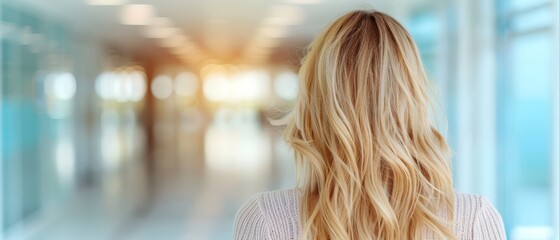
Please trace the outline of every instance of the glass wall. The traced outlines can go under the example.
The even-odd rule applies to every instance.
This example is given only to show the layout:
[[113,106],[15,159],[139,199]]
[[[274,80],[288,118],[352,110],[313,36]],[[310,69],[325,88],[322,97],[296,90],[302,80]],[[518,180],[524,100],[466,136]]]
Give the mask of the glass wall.
[[499,113],[498,144],[500,172],[499,178],[502,188],[502,213],[512,239],[552,239],[552,213],[554,208],[552,196],[552,151],[551,147],[553,126],[552,117],[553,81],[557,81],[553,75],[555,69],[552,49],[558,44],[553,38],[554,15],[552,2],[544,0],[532,1],[513,0],[499,2],[499,73],[499,90],[498,95]]
[[[0,238],[7,236],[17,239],[25,238],[22,234],[27,231],[22,228],[41,223],[45,213],[55,212],[66,204],[75,192],[76,183],[89,181],[104,168],[96,159],[108,151],[97,151],[107,147],[105,143],[111,143],[110,152],[117,154],[135,149],[128,148],[123,150],[122,143],[134,142],[140,139],[134,135],[129,138],[111,138],[119,131],[113,131],[109,141],[95,142],[93,136],[97,134],[99,128],[105,130],[103,123],[124,123],[130,126],[126,119],[136,120],[136,116],[141,109],[143,94],[132,101],[106,101],[95,93],[95,81],[102,69],[113,70],[115,66],[134,65],[125,61],[113,61],[98,42],[80,38],[63,22],[42,15],[16,3],[2,1],[0,9],[1,64],[0,121],[1,125],[0,158],[1,162],[0,183],[1,204],[0,209]],[[134,95],[135,88],[133,75],[141,71],[136,71],[132,68],[118,68],[116,80],[107,88],[119,96],[128,96],[123,93],[130,89]],[[124,114],[99,114],[103,105],[110,105]],[[144,86],[146,80],[140,76]],[[124,132],[128,128],[118,128]],[[127,114],[131,108],[133,114]]]
[[[72,148],[72,99],[75,93],[76,80],[71,71],[69,56],[68,34],[65,29],[54,23],[43,22],[38,16],[5,3],[1,8],[2,38],[2,104],[0,109],[2,113],[2,160],[3,224],[2,229],[13,229],[15,224],[37,213],[39,209],[53,200],[64,195],[68,187],[56,171],[65,171],[66,177],[71,177],[70,169],[74,158],[65,151],[65,156],[60,156],[60,160],[56,163],[57,148]],[[51,141],[59,137],[66,139],[63,146],[56,146],[56,141]],[[47,187],[50,191],[41,191]],[[72,85],[73,89],[66,87]]]
[[522,0],[466,1],[457,0],[426,5],[419,4],[411,8],[407,24],[420,49],[426,68],[434,84],[442,93],[442,99],[449,122],[449,140],[455,154],[454,161],[455,184],[458,191],[479,193],[489,196],[502,214],[509,239],[556,239],[554,228],[554,210],[559,207],[554,197],[553,170],[554,163],[553,154],[553,130],[558,124],[553,118],[554,99],[558,93],[553,90],[557,85],[556,67],[557,56],[555,52],[559,45],[555,37],[557,33],[557,2],[550,0]]

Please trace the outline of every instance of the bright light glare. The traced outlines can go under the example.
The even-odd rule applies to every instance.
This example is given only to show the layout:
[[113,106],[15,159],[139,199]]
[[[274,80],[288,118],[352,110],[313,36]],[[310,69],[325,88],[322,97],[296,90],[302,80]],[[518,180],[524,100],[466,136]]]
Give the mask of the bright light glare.
[[45,83],[45,94],[56,99],[61,100],[68,100],[72,99],[75,95],[76,91],[76,81],[74,77],[71,73],[65,72],[63,73],[57,73],[51,74],[46,78]]
[[271,15],[274,16],[293,17],[300,17],[305,14],[304,13],[300,7],[298,7],[290,5],[277,5],[272,8]]
[[134,71],[134,72],[129,73],[129,79],[131,82],[131,92],[129,96],[129,100],[134,101],[138,101],[142,100],[145,95],[147,88],[146,83],[146,79],[144,73],[138,71]]
[[224,73],[211,73],[205,78],[203,89],[204,95],[208,100],[213,101],[224,101],[228,99],[230,93],[229,84],[229,80]]
[[280,26],[285,25],[297,25],[302,23],[301,19],[290,18],[280,17],[268,17],[270,18],[266,18],[263,23],[266,25],[276,25]]
[[145,95],[147,89],[145,75],[139,71],[115,73],[115,72],[108,71],[100,74],[97,78],[95,84],[95,91],[100,98],[104,100],[113,100],[121,102],[134,101],[141,101]]
[[289,71],[286,71],[279,74],[276,78],[274,82],[274,90],[279,97],[283,99],[288,101],[293,100],[297,97],[298,89],[298,75],[293,72]]
[[125,5],[121,11],[120,20],[122,24],[129,25],[148,25],[153,17],[155,13],[153,6],[144,4],[133,4],[129,5]]
[[209,60],[208,62],[212,61],[211,62],[213,63],[209,63],[208,64],[201,68],[200,73],[201,76],[205,77],[209,75],[214,72],[217,72],[226,71],[226,68],[223,66],[212,62],[216,62],[213,60]]
[[112,94],[112,90],[110,85],[112,81],[116,81],[116,77],[114,73],[112,72],[102,72],[97,78],[95,84],[95,89],[97,94],[100,98],[108,100],[113,98]]
[[[226,122],[220,124],[216,122],[209,127],[205,133],[204,146],[205,162],[210,173],[217,174],[221,174],[225,172],[235,172],[247,177],[256,177],[267,174],[266,170],[269,169],[271,158],[271,140],[269,136],[250,124],[250,122],[233,126]],[[254,118],[255,114],[251,116],[242,116]],[[240,117],[233,114],[231,117]]]
[[157,77],[156,77],[151,84],[151,90],[154,97],[158,99],[165,99],[171,96],[171,95],[173,91],[173,82],[172,80],[169,76],[165,75],[161,75]]
[[127,90],[129,83],[127,76],[125,73],[118,73],[117,72],[116,77],[112,83],[112,87],[113,93],[112,92],[113,99],[118,101],[119,102],[126,102],[128,99],[127,93],[128,94]]
[[301,24],[304,20],[305,15],[302,9],[298,7],[290,5],[279,5],[273,7],[270,15],[271,17],[265,20],[265,23],[271,24],[284,25],[294,25]]
[[70,139],[58,139],[56,144],[55,151],[56,167],[59,178],[64,182],[71,182],[71,180],[74,176],[75,168],[75,153],[73,144]]
[[109,171],[117,169],[123,156],[124,147],[120,133],[123,130],[118,127],[118,121],[119,117],[117,113],[113,110],[103,110],[101,114],[101,128],[99,141],[101,162],[104,169]]
[[194,96],[196,93],[198,86],[198,81],[197,76],[192,73],[188,72],[184,72],[179,74],[178,74],[175,79],[175,93],[177,96],[186,97]]
[[269,75],[264,71],[248,71],[237,74],[234,79],[233,83],[231,100],[237,101],[250,100],[258,100],[263,98],[267,95],[269,88]]
[[105,5],[103,6],[110,5],[121,5],[126,1],[124,0],[89,0],[85,2],[89,5]]
[[119,80],[121,87],[121,92],[120,96],[118,100],[121,102],[125,102],[129,100],[133,94],[133,85],[134,83],[131,78],[130,78],[128,73],[124,72],[119,74],[120,78]]

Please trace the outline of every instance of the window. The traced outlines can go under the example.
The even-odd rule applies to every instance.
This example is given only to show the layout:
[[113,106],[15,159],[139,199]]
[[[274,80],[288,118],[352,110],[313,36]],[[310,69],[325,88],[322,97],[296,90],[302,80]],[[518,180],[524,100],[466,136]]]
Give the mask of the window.
[[553,58],[554,43],[551,28],[553,22],[551,2],[547,1],[507,0],[498,3],[500,44],[498,95],[498,132],[499,184],[502,192],[500,196],[501,210],[510,239],[552,239],[552,211],[554,207],[552,198],[551,171],[552,154],[551,150],[552,130]]

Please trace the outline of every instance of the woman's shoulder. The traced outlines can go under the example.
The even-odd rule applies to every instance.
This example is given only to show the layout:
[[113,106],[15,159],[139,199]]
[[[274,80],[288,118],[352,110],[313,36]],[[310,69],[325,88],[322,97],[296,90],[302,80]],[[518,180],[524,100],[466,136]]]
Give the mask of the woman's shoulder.
[[299,194],[298,190],[294,189],[285,189],[283,190],[279,190],[263,192],[258,193],[252,196],[248,202],[242,207],[251,206],[258,206],[263,214],[271,214],[275,215],[290,214],[293,212],[297,212],[299,201]]
[[455,209],[458,210],[466,209],[473,210],[478,209],[484,202],[488,202],[488,199],[484,196],[483,195],[471,194],[455,192]]
[[235,222],[235,239],[260,239],[261,236],[273,236],[273,239],[294,239],[298,232],[298,191],[294,189],[281,190],[264,192],[253,195],[240,209],[237,214]]
[[257,206],[263,210],[268,210],[271,208],[275,208],[275,205],[280,205],[284,207],[292,206],[296,208],[298,204],[299,194],[298,190],[294,189],[285,189],[283,190],[279,190],[262,192],[252,195],[246,203],[240,208],[253,207]]
[[[298,218],[298,211],[300,192],[295,189],[271,191],[258,193],[252,196],[241,208],[237,214],[235,222],[235,239],[267,239],[267,236],[273,236],[272,239],[297,239],[299,227]],[[486,197],[479,195],[455,193],[455,207],[454,211],[455,221],[455,231],[459,239],[471,239],[475,240],[482,239],[501,240],[506,238],[504,231],[504,226],[500,215],[496,209]]]
[[486,197],[482,195],[472,194],[459,193],[455,193],[455,213],[457,216],[472,217],[477,213],[483,210],[490,210],[494,208],[490,200]]
[[261,201],[265,204],[283,203],[287,203],[298,202],[299,196],[299,191],[296,189],[285,189],[281,190],[269,191],[258,193],[255,196]]
[[487,197],[480,195],[457,193],[455,195],[455,217],[456,229],[455,229],[459,236],[466,236],[472,234],[474,239],[506,239],[503,222],[501,217],[498,211]]

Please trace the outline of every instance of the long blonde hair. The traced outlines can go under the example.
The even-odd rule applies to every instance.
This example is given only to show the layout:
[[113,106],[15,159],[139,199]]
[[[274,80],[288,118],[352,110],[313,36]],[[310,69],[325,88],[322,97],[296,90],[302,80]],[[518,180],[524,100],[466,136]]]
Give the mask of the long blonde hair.
[[286,125],[285,138],[294,150],[297,166],[298,186],[301,191],[300,218],[302,239],[417,239],[427,232],[438,238],[454,239],[453,226],[454,193],[449,162],[450,154],[445,140],[435,128],[430,115],[433,109],[430,99],[429,84],[423,69],[416,46],[406,29],[390,16],[376,11],[355,11],[344,15],[336,20],[313,41],[300,69],[300,91],[294,107],[280,122]]

